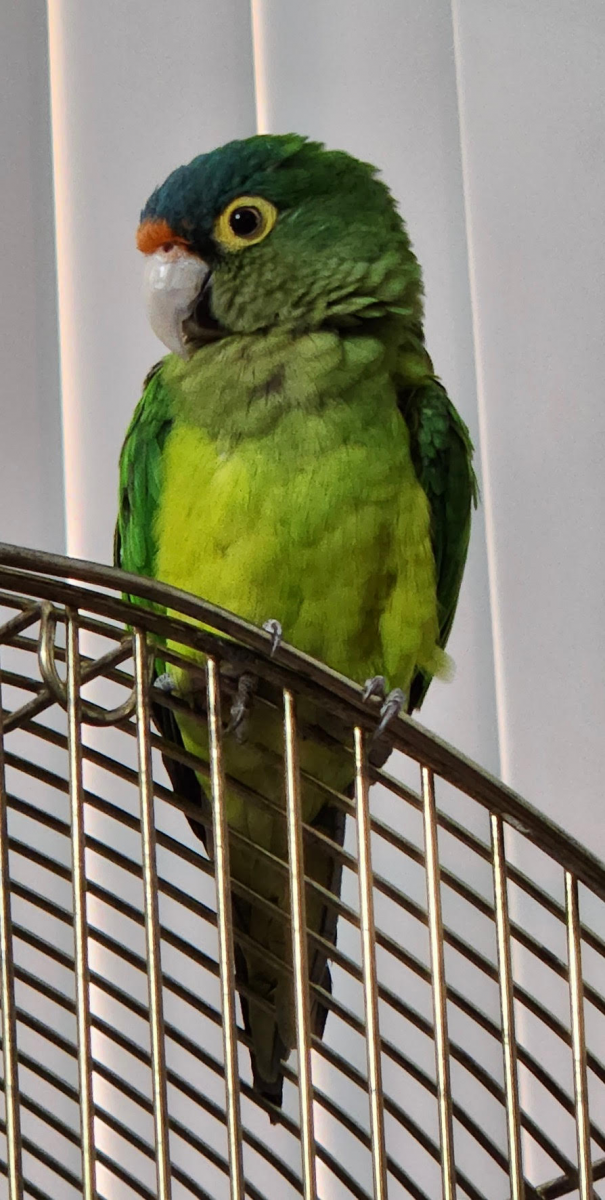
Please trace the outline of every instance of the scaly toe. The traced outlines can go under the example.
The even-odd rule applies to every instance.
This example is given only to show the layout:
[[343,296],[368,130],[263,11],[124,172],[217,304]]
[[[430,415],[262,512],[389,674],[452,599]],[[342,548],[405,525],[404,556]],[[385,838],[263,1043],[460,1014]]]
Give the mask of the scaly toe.
[[383,675],[377,675],[365,681],[362,697],[364,701],[368,701],[372,697],[377,697],[384,701],[387,695],[386,688],[386,681]]
[[270,655],[273,656],[282,641],[283,633],[282,627],[279,621],[271,618],[265,621],[262,626],[262,629],[272,635],[272,641]]
[[394,688],[386,697],[381,709],[381,720],[373,736],[372,741],[374,742],[381,737],[391,720],[399,714],[406,700],[406,695],[401,688]]
[[169,695],[173,693],[177,690],[177,683],[174,677],[170,673],[166,672],[156,678],[154,686],[157,690],[165,694]]
[[237,742],[241,744],[246,741],[248,723],[254,694],[257,688],[258,680],[253,674],[245,673],[239,677],[236,695],[230,711],[230,720],[225,730],[225,734],[233,734]]

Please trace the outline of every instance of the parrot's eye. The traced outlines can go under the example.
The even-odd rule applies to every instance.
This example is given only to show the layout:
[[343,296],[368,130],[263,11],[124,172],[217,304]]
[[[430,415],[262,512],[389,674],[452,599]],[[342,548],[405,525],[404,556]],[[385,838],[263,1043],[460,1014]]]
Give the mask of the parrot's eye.
[[254,196],[239,196],[227,206],[216,220],[214,226],[214,234],[216,239],[223,248],[229,251],[237,251],[263,240],[275,225],[278,213],[274,205],[262,197]]
[[257,232],[262,222],[262,217],[260,212],[257,208],[250,206],[243,206],[232,210],[229,219],[229,224],[231,229],[234,234],[240,237],[249,237]]

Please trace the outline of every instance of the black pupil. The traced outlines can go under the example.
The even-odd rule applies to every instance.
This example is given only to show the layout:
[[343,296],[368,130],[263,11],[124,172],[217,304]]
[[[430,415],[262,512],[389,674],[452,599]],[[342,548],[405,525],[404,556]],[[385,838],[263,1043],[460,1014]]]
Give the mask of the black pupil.
[[249,236],[257,231],[261,223],[261,215],[257,208],[243,206],[234,209],[229,218],[230,227],[235,234],[241,237]]

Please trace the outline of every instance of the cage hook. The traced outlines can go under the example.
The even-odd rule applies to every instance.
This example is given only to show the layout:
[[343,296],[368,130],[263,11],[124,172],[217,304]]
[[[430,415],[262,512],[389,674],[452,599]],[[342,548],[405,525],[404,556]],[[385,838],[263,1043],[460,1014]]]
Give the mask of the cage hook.
[[[38,660],[42,678],[54,697],[63,709],[67,709],[67,697],[66,686],[57,671],[55,653],[55,637],[59,614],[57,609],[48,601],[43,601],[41,605],[40,630],[38,648]],[[116,724],[132,715],[136,706],[136,691],[134,687],[125,701],[115,708],[106,710],[81,699],[81,718],[84,723],[96,726],[108,726]]]

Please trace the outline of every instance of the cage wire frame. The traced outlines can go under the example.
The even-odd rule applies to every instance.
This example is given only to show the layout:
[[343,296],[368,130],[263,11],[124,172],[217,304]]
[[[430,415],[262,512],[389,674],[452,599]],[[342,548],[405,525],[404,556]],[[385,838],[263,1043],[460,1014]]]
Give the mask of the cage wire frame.
[[[8,1200],[53,1200],[59,1196],[223,1197],[257,1200],[293,1195],[456,1200],[550,1200],[569,1195],[592,1200],[605,1173],[605,1133],[596,1120],[603,1110],[605,1067],[597,1054],[605,1010],[605,867],[535,808],[413,720],[397,717],[389,727],[390,742],[421,775],[418,791],[371,761],[377,713],[354,684],[284,644],[272,655],[270,635],[193,596],[102,566],[4,545],[0,547],[2,735],[0,742],[0,935],[4,1118],[1,1123],[0,1174],[8,1181]],[[262,683],[254,702],[271,707],[283,723],[283,807],[272,814],[286,824],[286,859],[264,856],[289,881],[290,913],[280,913],[292,945],[290,970],[296,1015],[297,1066],[285,1066],[289,1103],[268,1122],[269,1106],[251,1091],[235,985],[230,850],[236,844],[226,822],[225,714],[225,662],[231,681],[246,670]],[[302,821],[308,771],[301,766],[301,747],[309,736],[341,740],[351,757],[351,792],[321,785],[356,833],[354,845],[332,843],[331,851],[356,885],[339,898],[305,873],[305,848],[330,835]],[[151,720],[151,700],[179,712],[179,695],[152,691],[150,669],[159,641],[167,661],[191,667],[192,652],[202,657],[203,699],[209,758],[204,763],[159,735]],[[165,831],[159,813],[188,814],[187,802],[160,779],[159,752],[203,770],[211,803],[212,857]],[[494,953],[476,947],[444,914],[446,892],[488,923]],[[319,895],[351,933],[345,949],[306,927],[306,905]],[[492,883],[487,895],[442,860],[445,841],[484,867]],[[97,879],[91,854],[143,887],[139,904]],[[93,792],[85,774],[93,768],[136,795],[139,809]],[[163,957],[174,950],[205,971],[215,990],[205,997]],[[214,956],[174,930],[193,914],[217,932]],[[318,946],[338,971],[331,995],[309,980],[309,959]],[[427,991],[430,1010],[387,982],[386,959]],[[481,1117],[487,1101],[467,1105],[455,1081],[462,1071],[498,1114],[500,1136]],[[209,1048],[174,1018],[175,997],[213,1030]],[[313,1034],[309,1005],[317,994],[329,1010],[327,1029],[344,1029],[340,1042]],[[108,729],[137,749],[134,766],[88,734]],[[215,909],[180,884],[190,867],[215,886]],[[394,1019],[432,1047],[433,1070],[414,1057],[414,1040],[390,1036]],[[304,730],[297,711],[310,703],[331,718],[329,733]],[[119,704],[102,706],[82,695],[92,682],[119,693]],[[142,1045],[98,999],[149,1028]],[[120,985],[92,959],[100,946],[119,965]],[[379,784],[392,817],[388,822],[370,806],[370,787]],[[405,937],[411,920],[427,934],[425,958]],[[395,864],[390,876],[372,867],[378,847],[385,845]],[[70,947],[43,937],[42,920],[74,937]],[[498,987],[498,1015],[489,1015],[478,986]],[[499,1052],[500,1074],[481,1060],[481,1037]],[[411,868],[422,872],[424,901],[405,890]],[[193,1082],[172,1061],[175,1046],[194,1062]],[[144,932],[144,952],[121,934],[121,922]],[[419,843],[397,824],[407,810],[422,832]],[[556,986],[566,991],[567,1019],[547,999]],[[363,1039],[365,1061],[346,1056],[352,1036]],[[516,920],[520,898],[534,909],[535,923]],[[454,953],[465,966],[462,987],[450,977]],[[525,852],[535,854],[547,873],[522,867]],[[90,909],[94,901],[112,912],[109,928]],[[343,979],[353,981],[359,1003],[343,1000]],[[460,1013],[473,1029],[468,1051],[460,1032]],[[111,822],[109,836],[90,826],[91,816]],[[436,789],[448,786],[454,799],[437,807]],[[485,1159],[477,1180],[467,1146]],[[181,1146],[196,1156],[196,1172],[184,1167]],[[110,645],[104,653],[85,653],[86,640]],[[549,925],[559,937],[558,950],[539,931]],[[103,1100],[102,1086],[121,1099],[115,1110]],[[408,1088],[432,1105],[430,1120]],[[140,853],[125,853],[130,836],[140,840]],[[148,983],[144,998],[126,972]],[[531,960],[533,974],[523,976],[516,962]],[[427,1168],[413,1173],[413,1147]],[[223,1057],[215,1055],[217,1028],[222,1029]],[[171,881],[159,854],[176,864]],[[575,1144],[558,1136],[562,1120]],[[57,754],[66,755],[64,772],[55,770]],[[167,919],[167,897],[179,918]]]

